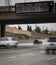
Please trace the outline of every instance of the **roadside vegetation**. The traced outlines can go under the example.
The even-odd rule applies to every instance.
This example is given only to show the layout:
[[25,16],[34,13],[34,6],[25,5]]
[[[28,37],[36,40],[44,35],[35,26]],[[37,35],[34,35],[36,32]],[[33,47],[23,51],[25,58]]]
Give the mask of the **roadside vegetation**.
[[17,35],[19,39],[29,39],[31,37],[25,34],[19,34]]
[[[22,34],[15,34],[15,33],[7,32],[5,33],[5,36],[13,36],[13,37],[17,37],[18,39],[29,39],[32,38],[31,36],[35,37],[36,36],[36,37],[40,37],[41,38],[41,37],[44,37],[44,38],[49,36],[55,36],[56,35],[56,32],[50,31],[48,30],[48,27],[45,27],[45,29],[41,29],[39,26],[36,26],[34,30],[32,28],[30,25],[27,25],[27,31],[31,32],[31,36],[28,36],[27,34],[24,34],[22,33]],[[21,26],[18,26],[18,30],[23,30]],[[36,35],[34,36],[34,35]]]

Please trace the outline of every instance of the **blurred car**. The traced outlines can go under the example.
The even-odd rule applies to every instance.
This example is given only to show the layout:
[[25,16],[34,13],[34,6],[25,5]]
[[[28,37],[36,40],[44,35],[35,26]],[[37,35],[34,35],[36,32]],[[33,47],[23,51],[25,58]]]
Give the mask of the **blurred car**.
[[54,52],[55,54],[56,48],[56,37],[50,37],[46,39],[45,42],[46,46],[45,48],[47,55],[51,50],[53,54]]
[[17,47],[18,42],[16,38],[12,37],[3,37],[1,38],[0,39],[0,47],[5,47],[9,48],[13,46],[13,47]]
[[32,42],[35,44],[43,44],[41,43],[43,42],[38,39],[37,39]]

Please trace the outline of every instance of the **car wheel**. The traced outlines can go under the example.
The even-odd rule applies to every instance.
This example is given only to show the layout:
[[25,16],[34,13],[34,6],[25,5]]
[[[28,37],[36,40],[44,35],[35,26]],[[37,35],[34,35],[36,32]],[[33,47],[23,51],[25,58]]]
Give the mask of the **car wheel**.
[[15,45],[14,48],[17,48],[17,45]]
[[52,50],[53,55],[55,52],[55,50]]
[[49,50],[47,48],[46,50],[46,54],[49,54]]
[[6,48],[11,48],[9,44],[9,42],[6,46]]
[[18,44],[17,42],[16,45],[15,44],[14,48],[17,48],[17,44]]

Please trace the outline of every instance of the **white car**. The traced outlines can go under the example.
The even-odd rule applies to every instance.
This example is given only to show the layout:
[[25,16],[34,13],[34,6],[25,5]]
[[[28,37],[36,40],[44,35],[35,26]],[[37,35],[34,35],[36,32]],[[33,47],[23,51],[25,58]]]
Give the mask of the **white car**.
[[0,39],[0,47],[3,46],[4,47],[8,47],[6,48],[13,47],[11,46],[17,47],[18,42],[16,38],[12,37],[3,37],[1,38]]
[[45,42],[46,45],[45,48],[47,55],[51,50],[53,54],[54,52],[55,54],[56,48],[56,37],[50,37],[46,39]]

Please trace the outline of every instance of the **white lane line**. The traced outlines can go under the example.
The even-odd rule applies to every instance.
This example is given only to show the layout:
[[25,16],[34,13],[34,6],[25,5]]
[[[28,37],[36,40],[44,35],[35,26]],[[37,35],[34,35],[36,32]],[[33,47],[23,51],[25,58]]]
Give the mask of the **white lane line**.
[[54,59],[56,59],[56,56],[52,57],[45,59],[42,58],[37,61],[37,62],[48,61]]
[[[40,51],[37,53],[26,53],[18,55],[20,57],[32,56],[34,56],[38,55],[44,51]],[[18,57],[16,56],[7,56],[9,57],[1,58],[0,59],[4,59],[2,60],[7,59],[16,59]]]
[[[25,54],[25,53],[17,56],[20,57],[31,56],[38,55],[33,53],[29,53]],[[16,56],[7,56],[9,57],[1,58],[0,59],[0,60],[9,59],[16,59],[18,57]]]
[[17,57],[15,56],[8,56],[10,57],[0,58],[0,60],[11,59],[15,59]]
[[41,53],[42,53],[41,51],[40,53],[25,53],[18,56],[20,56],[24,57],[25,56],[35,56],[40,54]]
[[33,56],[35,54],[31,53],[26,53],[28,54],[22,54],[18,56],[24,56],[22,57],[26,56],[30,56],[29,55]]
[[45,60],[51,60],[56,58],[56,56],[48,58]]
[[0,58],[0,60],[3,60],[8,58]]
[[15,58],[16,58],[16,56],[11,56],[6,58],[12,58],[10,59]]

